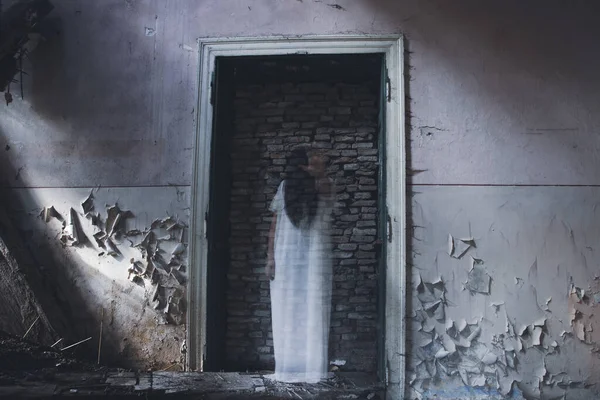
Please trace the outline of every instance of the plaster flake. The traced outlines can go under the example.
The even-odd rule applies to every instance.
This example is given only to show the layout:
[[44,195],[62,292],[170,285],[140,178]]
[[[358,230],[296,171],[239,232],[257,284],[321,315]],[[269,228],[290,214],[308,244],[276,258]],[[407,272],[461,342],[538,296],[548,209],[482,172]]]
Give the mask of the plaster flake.
[[469,345],[465,347],[470,347],[471,343],[481,334],[481,329],[478,325],[469,335],[466,339],[466,343]]
[[444,358],[450,354],[451,354],[451,352],[446,350],[442,348],[440,349],[439,349],[435,355],[435,358],[438,359]]
[[485,375],[481,374],[476,374],[478,375],[474,375],[471,379],[471,385],[474,387],[482,387],[486,386],[486,380]]
[[[489,344],[482,337],[484,316],[476,317],[469,321],[464,318],[454,320],[443,315],[436,315],[436,311],[444,309],[446,292],[445,284],[441,278],[430,283],[419,276],[416,286],[416,294],[422,309],[418,326],[421,332],[428,332],[420,340],[420,355],[417,359],[422,368],[416,368],[408,383],[420,393],[442,374],[447,377],[457,376],[467,388],[494,387],[503,396],[509,396],[517,387],[524,388],[523,397],[554,398],[556,389],[561,385],[570,387],[578,383],[572,380],[563,372],[553,375],[549,373],[545,361],[546,355],[557,354],[559,343],[550,337],[544,346],[550,314],[519,324],[516,328],[505,310],[504,333],[493,336]],[[570,291],[570,313],[574,334],[583,341],[589,342],[594,331],[594,322],[583,317],[594,314],[589,310],[583,310],[590,302],[583,289],[573,287]],[[469,278],[464,286],[473,293],[490,294],[493,281],[483,267],[483,260],[470,256]],[[534,370],[534,382],[524,381],[523,377],[524,371],[519,369],[519,357],[530,358],[529,353],[533,348],[542,353],[544,358],[538,369]],[[448,256],[460,260],[474,244],[470,245],[470,239],[460,240],[448,235]],[[489,305],[497,316],[505,301],[493,301]],[[548,312],[552,297],[548,297],[540,311]],[[518,288],[523,285],[521,278],[515,278],[515,283]],[[534,276],[537,271],[537,262],[534,262]],[[564,337],[568,332],[564,332],[559,336]],[[597,291],[600,299],[600,286]]]
[[447,251],[449,256],[454,256],[455,247],[454,246],[454,239],[452,235],[450,233],[448,236],[448,249]]
[[542,310],[546,311],[550,311],[550,307],[549,307],[551,300],[552,302],[552,297],[548,297],[544,303],[543,307],[542,305]]
[[532,336],[532,345],[535,346],[539,346],[541,345],[542,329],[541,327],[537,326],[533,329]]
[[544,327],[546,324],[547,318],[546,320],[545,316],[534,321],[532,325],[536,327]]
[[[591,296],[587,295],[585,290],[579,287],[572,285],[570,290],[568,299],[569,309],[569,320],[573,335],[579,340],[584,343],[594,345],[600,342],[600,333],[594,330],[594,326],[596,322],[594,315],[597,307],[596,302],[593,300],[594,294],[600,292],[600,284],[597,279],[589,284],[589,292]],[[560,336],[565,336],[568,332],[563,332]]]
[[94,198],[93,193],[93,189],[85,200],[83,200],[81,204],[84,215],[86,215],[92,211],[94,210],[94,205],[93,200]]
[[481,360],[484,364],[489,365],[496,363],[498,359],[498,356],[492,352],[488,350],[488,352],[483,356]]
[[109,237],[118,236],[122,235],[126,219],[135,216],[129,211],[124,211],[119,208],[117,204],[116,204],[107,208],[107,215],[105,224],[106,226],[106,232]]
[[472,248],[476,247],[474,239],[470,237],[466,238],[456,238],[449,234],[448,241],[448,254],[452,257],[458,259],[462,259],[468,251]]
[[64,227],[63,231],[61,235],[61,241],[66,244],[70,246],[76,246],[85,243],[85,235],[81,229],[79,220],[76,211],[72,208],[70,208],[67,221]]
[[418,342],[419,347],[425,347],[429,345],[433,342],[433,338],[432,335],[423,335]]
[[104,246],[107,250],[107,254],[114,257],[118,257],[121,253],[120,251],[114,242],[108,237],[107,236],[104,240]]
[[424,332],[430,333],[433,332],[436,326],[436,324],[434,320],[430,319],[426,319],[425,321],[421,323],[421,327],[420,329]]
[[491,277],[487,274],[484,268],[480,266],[474,266],[469,272],[467,281],[465,284],[467,289],[474,293],[490,294]]
[[54,206],[50,206],[48,207],[44,207],[41,213],[40,212],[40,216],[47,224],[53,218],[54,218],[62,222],[63,220],[62,216],[58,213]]
[[494,310],[495,314],[497,314],[498,313],[501,306],[505,304],[504,302],[493,302],[491,303],[490,304],[490,308],[491,306]]
[[452,338],[449,335],[445,334],[441,336],[441,342],[444,348],[451,354],[452,354],[457,351],[456,350],[456,344]]
[[[155,309],[166,316],[157,318],[158,323],[184,323],[184,304],[186,279],[184,266],[187,247],[183,241],[185,224],[171,216],[154,220],[150,228],[143,231],[136,229],[126,230],[126,220],[136,218],[132,212],[121,210],[117,204],[106,207],[106,216],[103,230],[101,216],[92,212],[95,208],[93,190],[81,203],[82,210],[91,221],[94,231],[92,236],[99,250],[98,256],[111,256],[117,259],[122,258],[120,239],[144,235],[140,243],[135,245],[128,239],[132,246],[140,251],[140,259],[131,258],[126,278],[134,284],[144,287],[153,287],[150,297]],[[50,206],[42,210],[40,216],[47,224],[54,218],[62,222],[63,226],[60,238],[64,245],[77,246],[87,242],[87,238],[81,226],[78,213],[71,207],[65,221],[54,207]],[[169,263],[162,258],[160,243],[173,243]],[[165,230],[168,234],[158,238],[157,233]]]

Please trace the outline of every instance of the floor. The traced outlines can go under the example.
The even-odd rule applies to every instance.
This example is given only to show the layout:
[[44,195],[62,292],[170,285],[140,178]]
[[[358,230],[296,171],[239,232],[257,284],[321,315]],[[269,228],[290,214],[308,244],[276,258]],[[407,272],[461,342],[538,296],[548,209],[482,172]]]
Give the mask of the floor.
[[134,398],[223,399],[353,399],[381,400],[385,397],[383,387],[375,382],[373,378],[359,373],[338,373],[332,379],[316,384],[287,384],[271,381],[261,374],[243,373],[195,373],[173,372],[146,372],[142,373],[111,370],[96,372],[54,372],[46,370],[42,373],[26,373],[10,378],[5,376],[0,381],[0,398],[29,398],[33,399],[50,398]]
[[380,400],[384,398],[384,388],[374,376],[368,374],[336,371],[330,379],[316,384],[285,384],[267,379],[268,372],[240,373],[225,373],[209,372],[203,373],[167,371],[139,372],[108,367],[74,357],[72,351],[64,352],[37,344],[0,331],[0,399],[91,398],[144,398],[209,399],[229,400],[242,399],[354,399]]

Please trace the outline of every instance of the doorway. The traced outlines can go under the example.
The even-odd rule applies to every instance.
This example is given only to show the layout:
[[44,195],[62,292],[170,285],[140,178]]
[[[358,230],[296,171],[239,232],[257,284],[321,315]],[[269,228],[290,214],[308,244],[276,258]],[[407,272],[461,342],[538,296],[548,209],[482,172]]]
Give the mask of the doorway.
[[331,326],[329,338],[330,359],[343,371],[376,373],[383,346],[383,313],[385,297],[380,289],[385,282],[384,243],[386,225],[380,223],[382,218],[384,185],[382,172],[384,161],[380,149],[383,127],[380,112],[382,81],[382,54],[358,55],[304,55],[261,57],[225,57],[216,59],[214,99],[216,120],[212,141],[211,185],[208,221],[208,265],[207,320],[212,321],[207,331],[206,370],[219,371],[274,370],[269,281],[265,274],[267,239],[271,218],[269,204],[286,173],[286,158],[292,148],[303,145],[328,158],[327,175],[332,179],[336,188],[335,205],[332,217],[333,265],[333,284]]
[[[403,143],[400,108],[404,96],[393,92],[401,87],[398,38],[369,42],[361,47],[357,38],[342,38],[335,50],[327,51],[322,40],[299,40],[305,50],[296,55],[285,47],[295,41],[286,41],[279,51],[250,49],[267,42],[247,40],[220,53],[214,47],[203,47],[201,82],[212,84],[200,92],[200,115],[195,167],[194,234],[198,240],[193,243],[192,254],[195,265],[190,270],[189,366],[196,369],[203,360],[202,370],[221,370],[272,369],[272,341],[270,337],[269,283],[263,273],[269,220],[268,205],[285,170],[285,153],[292,146],[308,142],[331,158],[329,171],[338,186],[333,237],[335,248],[330,348],[330,360],[351,370],[377,372],[389,384],[403,367],[403,359],[389,353],[405,346],[398,332],[403,331],[404,286],[402,266],[385,267],[403,258],[403,214],[398,212],[403,206],[403,176],[396,168],[403,163]],[[392,205],[391,199],[402,201]]]

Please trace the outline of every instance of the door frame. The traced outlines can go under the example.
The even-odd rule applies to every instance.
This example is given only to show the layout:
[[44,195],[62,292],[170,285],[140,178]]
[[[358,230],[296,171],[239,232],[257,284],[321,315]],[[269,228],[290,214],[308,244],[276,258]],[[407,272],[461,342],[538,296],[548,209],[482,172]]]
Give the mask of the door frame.
[[388,216],[385,299],[385,382],[389,398],[403,398],[405,385],[406,247],[406,183],[405,110],[403,40],[402,35],[359,35],[336,35],[332,36],[291,36],[202,38],[198,39],[199,51],[198,110],[194,149],[189,250],[190,258],[187,319],[187,346],[186,369],[201,372],[206,343],[207,256],[208,252],[207,229],[207,220],[210,191],[209,183],[214,107],[212,101],[216,57],[261,56],[325,54],[351,54],[382,53],[387,71],[385,122],[386,204]]

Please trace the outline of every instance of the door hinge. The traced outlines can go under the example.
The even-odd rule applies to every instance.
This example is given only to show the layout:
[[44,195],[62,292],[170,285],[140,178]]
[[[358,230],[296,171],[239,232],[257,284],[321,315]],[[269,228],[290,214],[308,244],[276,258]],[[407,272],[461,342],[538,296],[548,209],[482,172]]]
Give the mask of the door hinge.
[[214,106],[215,105],[216,91],[216,87],[215,76],[214,71],[211,76],[210,89],[210,104]]
[[390,101],[391,103],[391,81],[389,77],[386,77],[386,94],[388,104]]
[[208,239],[208,217],[209,219],[208,211],[206,211],[204,217],[203,230],[204,238],[207,239]]

